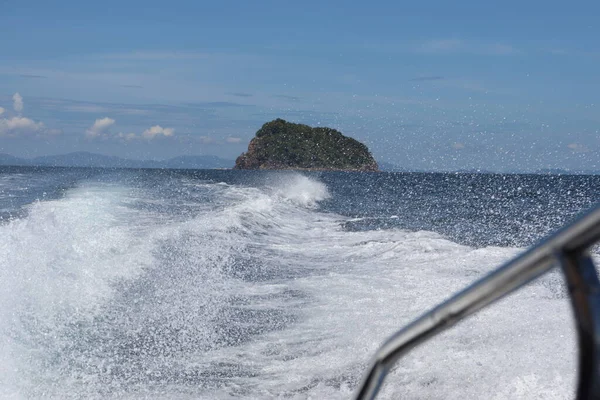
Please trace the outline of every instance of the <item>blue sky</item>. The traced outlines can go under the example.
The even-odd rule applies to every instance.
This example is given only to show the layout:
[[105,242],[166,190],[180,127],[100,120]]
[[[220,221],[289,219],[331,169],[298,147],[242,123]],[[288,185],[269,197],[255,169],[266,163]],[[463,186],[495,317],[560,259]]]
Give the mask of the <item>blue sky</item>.
[[600,170],[600,30],[598,2],[569,3],[548,1],[510,2],[459,1],[378,2],[318,1],[289,2],[277,1],[162,1],[44,2],[0,2],[0,148],[0,152],[27,157],[84,150],[125,157],[161,159],[184,154],[212,154],[233,159],[244,150],[257,129],[268,120],[279,117],[296,122],[334,127],[368,144],[377,159],[409,168],[444,170],[480,168],[490,170],[533,170],[544,168]]

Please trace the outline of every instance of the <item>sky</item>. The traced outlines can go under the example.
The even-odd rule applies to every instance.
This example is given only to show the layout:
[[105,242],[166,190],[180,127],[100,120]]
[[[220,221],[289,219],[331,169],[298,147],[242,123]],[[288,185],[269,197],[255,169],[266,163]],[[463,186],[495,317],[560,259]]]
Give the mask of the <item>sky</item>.
[[215,155],[234,160],[264,122],[277,118],[317,126],[330,126],[367,144],[377,160],[410,169],[440,171],[474,169],[493,171],[533,171],[549,168],[600,171],[600,2],[510,1],[495,2],[477,1],[225,1],[0,1],[0,152],[25,157],[87,151],[136,159],[164,159],[181,155]]

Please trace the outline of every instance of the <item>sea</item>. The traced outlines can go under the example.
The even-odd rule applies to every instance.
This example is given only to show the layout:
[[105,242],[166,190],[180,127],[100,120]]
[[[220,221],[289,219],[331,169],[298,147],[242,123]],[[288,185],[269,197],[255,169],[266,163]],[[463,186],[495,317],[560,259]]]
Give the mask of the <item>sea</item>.
[[[0,167],[0,399],[351,399],[377,347],[402,326],[519,253],[600,201],[600,176],[443,173],[364,173],[269,171],[112,169]],[[573,399],[577,382],[577,346],[571,309],[560,272],[556,269],[406,355],[388,375],[380,399]]]

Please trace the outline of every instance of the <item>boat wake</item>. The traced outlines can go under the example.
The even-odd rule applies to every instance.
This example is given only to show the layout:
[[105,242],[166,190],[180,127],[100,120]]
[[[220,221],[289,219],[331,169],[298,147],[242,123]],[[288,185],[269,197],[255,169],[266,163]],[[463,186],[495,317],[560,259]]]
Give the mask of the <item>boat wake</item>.
[[[343,227],[350,218],[321,211],[320,204],[332,198],[327,186],[315,178],[293,173],[270,175],[258,186],[233,185],[181,177],[169,182],[171,194],[143,185],[84,181],[58,199],[32,203],[23,217],[0,226],[0,388],[1,398],[348,398],[356,386],[371,354],[387,336],[425,310],[520,251],[514,248],[489,247],[477,249],[457,244],[429,231],[380,230],[350,231]],[[416,351],[392,375],[381,398],[530,398],[543,392],[545,398],[570,398],[574,386],[575,348],[568,302],[561,294],[558,276],[553,274],[445,334],[430,347]]]

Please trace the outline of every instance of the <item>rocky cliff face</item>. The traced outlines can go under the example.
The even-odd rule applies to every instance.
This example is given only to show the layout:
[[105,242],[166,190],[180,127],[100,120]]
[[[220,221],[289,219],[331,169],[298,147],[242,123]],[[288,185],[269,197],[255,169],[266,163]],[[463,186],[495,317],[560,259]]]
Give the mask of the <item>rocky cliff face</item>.
[[327,170],[366,171],[378,171],[377,163],[366,146],[352,138],[345,136],[335,129],[321,127],[313,128],[307,125],[290,123],[280,118],[263,125],[249,143],[248,150],[236,159],[235,169],[304,169]]

